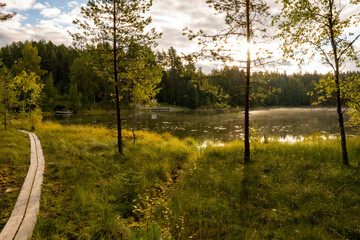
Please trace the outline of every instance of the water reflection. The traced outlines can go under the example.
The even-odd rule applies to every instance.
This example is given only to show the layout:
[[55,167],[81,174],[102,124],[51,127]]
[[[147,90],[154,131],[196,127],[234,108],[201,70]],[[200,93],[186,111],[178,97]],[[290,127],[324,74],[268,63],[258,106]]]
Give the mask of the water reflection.
[[[136,115],[136,129],[156,131],[161,133],[168,132],[181,138],[189,137],[193,137],[203,142],[206,140],[214,142],[226,142],[238,139],[242,140],[244,137],[243,125],[244,119],[242,114],[225,114],[221,111],[217,110],[192,110],[188,111],[164,113],[157,113],[155,118],[152,113],[140,112]],[[277,108],[279,109],[259,110],[251,111],[250,115],[251,135],[259,138],[275,139],[282,139],[289,142],[294,141],[291,137],[298,139],[311,134],[319,133],[325,136],[338,133],[338,126],[336,109],[302,108]],[[95,115],[77,114],[68,117],[58,116],[47,117],[46,119],[60,122],[62,124],[88,124],[97,126],[102,125],[109,127],[116,127],[116,118],[115,114],[99,114]],[[124,116],[123,124],[125,128],[129,129],[131,125],[129,120]],[[348,134],[357,134],[354,130],[347,128],[346,130]]]

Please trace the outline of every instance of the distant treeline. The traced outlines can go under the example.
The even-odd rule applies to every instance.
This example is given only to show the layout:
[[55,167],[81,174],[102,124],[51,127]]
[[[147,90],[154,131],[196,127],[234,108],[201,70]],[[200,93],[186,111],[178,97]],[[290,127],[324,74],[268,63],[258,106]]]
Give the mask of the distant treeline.
[[[83,53],[73,48],[62,45],[56,45],[49,41],[32,41],[32,45],[38,49],[38,54],[41,58],[40,67],[47,72],[42,78],[42,83],[46,85],[43,89],[43,100],[41,104],[42,109],[48,111],[72,108],[89,109],[98,106],[112,106],[113,86],[105,79],[94,71],[86,61]],[[231,106],[243,106],[244,100],[243,94],[244,90],[245,72],[237,67],[225,67],[220,70],[215,70],[210,73],[205,73],[195,67],[195,63],[178,55],[175,49],[171,47],[168,51],[156,52],[157,64],[163,66],[163,75],[159,88],[161,89],[157,96],[157,102],[166,103],[190,108],[213,107],[221,102],[225,102]],[[270,72],[255,72],[252,79],[263,79],[261,88],[268,91],[267,93],[253,98],[251,106],[309,106],[318,97],[306,94],[313,91],[316,83],[327,75],[315,73],[295,74],[288,75],[284,73]],[[22,56],[22,52],[25,42],[16,42],[1,48],[0,57],[8,69],[16,69],[17,62]],[[359,74],[356,72],[349,72],[345,75]],[[253,91],[255,96],[255,91],[259,87],[254,87]]]

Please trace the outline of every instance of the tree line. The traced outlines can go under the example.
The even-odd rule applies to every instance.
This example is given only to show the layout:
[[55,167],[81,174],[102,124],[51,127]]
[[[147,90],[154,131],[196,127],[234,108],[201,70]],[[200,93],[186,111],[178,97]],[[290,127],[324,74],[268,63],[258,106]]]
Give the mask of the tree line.
[[[197,40],[202,50],[183,59],[171,48],[168,52],[156,53],[152,51],[161,35],[154,29],[145,28],[151,23],[151,16],[144,14],[151,8],[152,0],[105,1],[101,0],[89,0],[87,5],[81,8],[82,20],[75,19],[74,23],[78,28],[77,32],[71,34],[76,49],[71,49],[78,55],[69,66],[57,69],[61,63],[71,63],[58,58],[53,59],[57,64],[49,63],[54,69],[47,70],[32,64],[27,70],[23,62],[35,63],[42,58],[36,54],[43,51],[31,45],[27,52],[37,53],[25,61],[25,47],[21,51],[22,57],[18,54],[18,60],[6,59],[3,68],[5,72],[10,69],[18,78],[27,79],[25,73],[36,78],[33,92],[41,92],[43,97],[29,97],[28,90],[18,84],[3,85],[10,91],[13,87],[18,101],[22,103],[22,114],[26,106],[29,114],[38,101],[32,99],[43,99],[48,98],[47,104],[62,102],[74,111],[107,99],[110,92],[110,100],[116,103],[119,153],[122,153],[122,146],[120,109],[127,105],[133,109],[136,104],[149,104],[151,99],[158,97],[160,101],[194,108],[204,106],[217,106],[228,107],[244,105],[245,119],[245,146],[244,159],[245,163],[250,163],[249,107],[253,105],[307,104],[315,97],[321,102],[328,100],[335,100],[338,114],[344,165],[349,165],[347,153],[342,106],[347,102],[356,110],[358,99],[356,90],[359,82],[357,74],[343,80],[344,73],[340,71],[346,61],[358,61],[354,44],[360,36],[346,31],[350,28],[358,26],[360,22],[356,13],[343,17],[345,7],[334,1],[323,0],[319,1],[298,0],[290,2],[283,0],[275,1],[283,6],[279,15],[271,16],[267,3],[262,0],[208,0],[205,2],[219,14],[226,14],[224,28],[215,34],[209,34],[202,30],[196,32],[185,27],[183,34],[191,40]],[[296,75],[289,76],[276,73],[256,72],[257,67],[265,65],[273,58],[270,50],[263,54],[255,53],[257,57],[251,58],[251,52],[256,48],[250,47],[268,38],[266,22],[271,22],[276,33],[275,37],[285,43],[281,46],[284,58],[300,61],[311,60],[318,54],[333,71],[317,81],[309,82]],[[237,63],[238,68],[228,67],[206,74],[196,69],[193,57],[198,58],[210,58],[219,61]],[[239,48],[239,40],[246,40],[246,61],[235,60],[231,54],[233,48]],[[57,88],[59,95],[44,94],[45,89],[50,92]],[[316,89],[307,95],[302,94],[312,85]],[[88,73],[94,78],[94,82],[88,81]],[[356,6],[360,1],[351,1],[350,5]],[[11,18],[12,14],[3,16],[4,20]],[[67,68],[67,74],[60,72]],[[231,76],[237,76],[235,83]],[[8,50],[8,56],[14,54]],[[11,109],[8,104],[4,109]],[[26,95],[30,100],[24,101]],[[47,75],[47,81],[42,77]],[[46,106],[50,109],[55,106]]]
[[[9,76],[18,76],[24,68],[24,64],[30,66],[29,72],[33,72],[39,77],[38,82],[43,85],[38,104],[45,111],[64,110],[68,109],[74,111],[89,109],[100,106],[106,106],[110,108],[114,93],[113,88],[106,81],[88,62],[86,54],[70,46],[56,45],[49,41],[40,40],[29,42],[18,42],[2,47],[0,52],[3,64]],[[160,103],[165,103],[190,108],[214,108],[221,101],[218,96],[228,96],[221,100],[233,107],[244,105],[243,91],[245,78],[245,71],[237,67],[226,66],[219,70],[214,70],[209,73],[204,73],[201,68],[196,68],[195,63],[178,54],[172,46],[168,51],[156,52],[149,50],[152,56],[154,65],[161,67],[161,82],[155,87],[159,90],[155,98]],[[316,84],[328,75],[316,73],[300,73],[290,74],[275,72],[254,72],[253,79],[266,78],[268,82],[266,87],[271,91],[265,96],[253,98],[252,107],[263,106],[267,107],[276,106],[309,106],[317,100],[317,96],[309,96],[309,92],[314,91]],[[358,72],[348,72],[344,76],[360,75]],[[252,89],[254,95],[256,89]]]

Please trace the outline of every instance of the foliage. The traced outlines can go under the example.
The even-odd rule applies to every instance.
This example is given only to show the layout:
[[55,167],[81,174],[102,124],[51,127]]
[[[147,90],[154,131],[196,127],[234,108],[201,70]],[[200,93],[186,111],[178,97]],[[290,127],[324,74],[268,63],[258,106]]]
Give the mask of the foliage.
[[23,49],[21,50],[22,56],[22,58],[19,58],[15,64],[13,65],[13,69],[12,69],[16,75],[20,75],[24,70],[27,74],[34,73],[40,77],[46,74],[46,70],[42,70],[40,65],[41,59],[41,58],[38,54],[38,49],[31,44],[33,43],[27,42],[26,42]]
[[82,21],[77,19],[73,22],[79,26],[79,31],[71,35],[74,41],[74,45],[87,51],[95,53],[92,59],[99,68],[98,69],[104,71],[105,75],[114,86],[115,90],[115,98],[117,117],[118,139],[118,151],[123,154],[123,149],[121,132],[122,124],[120,114],[120,109],[121,93],[123,86],[121,79],[121,74],[128,73],[126,68],[124,69],[121,63],[126,60],[123,55],[131,50],[131,44],[136,44],[149,47],[154,45],[156,39],[160,38],[160,34],[156,33],[154,28],[147,32],[143,31],[151,22],[151,17],[145,15],[152,4],[152,0],[128,0],[124,1],[114,0],[90,0],[86,7],[81,7],[81,12],[84,18]]
[[[224,29],[213,35],[210,35],[201,30],[195,34],[192,30],[185,29],[187,35],[190,40],[195,39],[199,40],[199,45],[203,46],[200,53],[195,55],[206,57],[209,52],[210,56],[216,60],[228,61],[233,62],[235,60],[231,55],[234,49],[239,49],[239,40],[243,38],[246,42],[246,61],[238,61],[239,63],[246,62],[245,66],[246,70],[244,92],[245,99],[244,102],[244,118],[245,122],[244,141],[245,146],[244,157],[244,161],[249,164],[250,160],[250,123],[249,119],[250,99],[250,84],[252,65],[256,67],[257,63],[263,64],[264,59],[259,57],[255,59],[251,59],[251,42],[256,43],[255,39],[264,37],[264,33],[266,32],[265,22],[269,14],[267,4],[262,0],[225,0],[207,0],[206,2],[210,7],[215,9],[216,14],[225,14],[225,25]],[[230,52],[223,54],[224,50]],[[265,57],[265,59],[270,57],[272,55]]]
[[[17,100],[16,97],[15,87],[14,82],[14,78],[12,77],[12,73],[9,71],[7,67],[0,62],[0,104],[3,108],[4,114],[4,124],[5,130],[7,126],[6,113],[7,111],[10,112],[12,107],[13,107]],[[9,116],[9,125],[11,120]]]
[[347,151],[342,106],[342,97],[343,95],[341,87],[340,70],[346,60],[357,60],[354,44],[360,36],[360,34],[356,36],[352,33],[347,33],[350,29],[358,26],[360,22],[358,17],[358,13],[349,14],[344,11],[346,5],[354,7],[359,4],[359,1],[352,1],[348,4],[342,5],[341,1],[327,0],[314,1],[306,0],[298,0],[289,2],[288,0],[278,0],[277,3],[282,2],[282,9],[280,14],[274,18],[274,23],[279,23],[280,32],[276,35],[283,40],[282,48],[284,52],[284,56],[303,61],[307,58],[311,60],[318,54],[321,56],[322,60],[332,68],[334,74],[327,80],[334,81],[339,125],[340,126],[341,144],[344,166],[349,164]]
[[43,116],[42,115],[42,110],[41,108],[37,106],[33,111],[31,111],[29,119],[29,123],[32,131],[33,131],[40,126],[39,125],[42,123]]
[[[236,50],[242,48],[246,50],[247,31],[246,20],[246,7],[247,1],[243,0],[207,0],[206,3],[215,10],[216,14],[225,14],[225,27],[220,31],[214,34],[209,34],[200,29],[197,33],[187,28],[184,29],[184,35],[187,35],[190,40],[196,39],[201,45],[201,50],[199,53],[195,53],[195,56],[218,60],[228,63],[239,62],[243,68],[246,61],[246,52],[241,52],[243,55],[242,60],[236,59],[236,55],[240,53]],[[269,14],[266,2],[259,0],[249,1],[250,9],[250,38],[253,45],[260,43],[262,38],[265,37],[266,27],[265,23]],[[263,49],[262,53],[265,57],[251,60],[254,67],[261,67],[264,63],[270,57],[271,53]]]
[[[10,19],[16,15],[16,13],[0,12],[0,21],[6,21]],[[1,1],[0,6],[1,11],[6,5],[6,3],[2,3]]]
[[350,124],[357,127],[360,131],[360,79],[359,75],[353,75],[353,76],[346,78],[342,86],[344,94],[344,100],[345,98],[347,104],[350,108],[349,114],[350,116]]
[[195,108],[203,106],[208,107],[213,107],[220,101],[221,89],[217,86],[212,85],[201,70],[201,69],[197,71],[193,59],[183,58],[178,55],[175,49],[172,47],[166,52],[158,52],[157,57],[159,61],[164,63],[165,66],[163,71],[163,75],[160,86],[160,91],[157,97],[158,101],[180,106],[191,108]]
[[14,82],[15,87],[19,101],[23,102],[27,107],[30,111],[32,107],[37,106],[39,102],[40,98],[40,95],[43,88],[44,84],[38,83],[39,81],[39,76],[32,72],[29,75],[27,72],[23,71],[21,74],[15,77]]
[[44,111],[51,111],[55,108],[58,98],[58,91],[54,84],[53,74],[51,72],[48,77],[45,80],[43,90],[41,94],[41,106],[43,107]]
[[106,81],[98,75],[94,70],[89,63],[88,55],[84,54],[79,57],[80,58],[75,59],[70,69],[70,74],[69,74],[71,85],[77,84],[78,91],[82,96],[81,101],[81,105],[87,108],[91,108],[96,102],[100,100],[105,101],[109,99],[112,92],[112,88],[110,89],[108,85],[103,83]]
[[77,85],[75,82],[75,84],[71,86],[69,94],[69,107],[73,112],[77,112],[81,107],[81,100],[82,96],[80,92],[79,94],[77,87]]
[[282,3],[281,13],[274,18],[273,24],[279,24],[280,32],[275,36],[283,40],[282,48],[285,56],[302,62],[306,59],[313,60],[315,56],[320,55],[323,61],[329,65],[335,72],[336,68],[336,62],[338,62],[340,67],[348,60],[356,60],[356,56],[354,52],[354,44],[360,35],[355,36],[349,29],[354,28],[359,25],[358,13],[350,14],[346,13],[344,8],[351,8],[357,5],[359,1],[351,1],[350,3],[342,4],[341,1],[325,0],[318,1],[304,0],[289,1],[285,0],[278,0],[277,3]]
[[[244,101],[243,93],[244,91],[245,73],[241,68],[228,66],[210,73],[205,73],[195,67],[195,60],[179,55],[173,47],[167,51],[156,53],[155,65],[163,68],[161,81],[158,86],[160,90],[156,97],[157,102],[181,106],[189,108],[211,108],[225,103],[231,107],[244,106]],[[75,51],[72,47],[57,46],[50,42],[39,41],[31,43],[38,48],[38,53],[41,58],[41,69],[47,70],[48,74],[44,75],[40,81],[45,84],[41,96],[40,106],[46,111],[63,110],[68,107],[68,96],[71,86],[76,83],[79,92],[82,96],[80,110],[93,109],[99,106],[103,108],[113,108],[114,86],[108,82],[108,74],[104,74],[101,66],[90,62],[95,53],[86,53],[82,51]],[[266,98],[263,94],[260,98],[252,98],[251,107],[264,106],[308,106],[317,99],[317,95],[307,97],[306,93],[314,90],[314,84],[318,83],[319,79],[325,77],[325,75],[314,73],[296,73],[291,75],[284,73],[254,71],[252,83],[251,94],[256,94],[258,88],[263,87],[266,91]],[[18,42],[1,48],[4,65],[11,69],[15,61],[22,57],[21,51],[24,47],[25,43]],[[346,78],[352,75],[359,75],[356,72],[342,74],[342,78]],[[118,62],[124,67],[133,60],[124,60]],[[257,75],[261,78],[266,77],[266,83],[256,80]],[[130,83],[123,80],[125,85]],[[333,100],[329,104],[334,105]]]
[[127,59],[122,63],[124,70],[120,76],[120,81],[122,86],[121,90],[122,94],[122,98],[129,103],[136,104],[141,104],[146,105],[150,104],[152,99],[154,99],[159,90],[157,87],[160,83],[162,74],[162,70],[161,66],[157,64],[154,53],[147,47],[143,47],[137,44],[131,44],[128,51],[125,54],[124,59]]

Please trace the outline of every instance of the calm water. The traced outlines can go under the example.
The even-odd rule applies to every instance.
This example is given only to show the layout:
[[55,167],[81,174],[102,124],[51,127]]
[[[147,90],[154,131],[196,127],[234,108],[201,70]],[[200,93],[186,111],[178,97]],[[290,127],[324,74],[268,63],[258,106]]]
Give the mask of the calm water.
[[[190,136],[200,140],[206,140],[227,142],[236,139],[242,139],[244,135],[244,117],[242,113],[230,115],[218,110],[191,110],[189,111],[150,114],[152,113],[141,112],[136,115],[136,128],[139,129],[161,132],[168,132],[181,138]],[[260,137],[267,136],[267,137],[274,136],[283,137],[291,135],[297,137],[317,133],[326,135],[338,133],[338,126],[336,109],[302,108],[277,108],[279,109],[255,110],[250,112],[250,119],[253,135],[255,134]],[[112,127],[116,127],[116,118],[115,114],[100,114],[96,115],[76,114],[68,116],[51,116],[44,119],[60,122],[62,124],[78,124],[101,125]],[[130,129],[130,124],[125,115],[123,123],[126,129]],[[357,134],[354,130],[347,128],[347,134]]]

